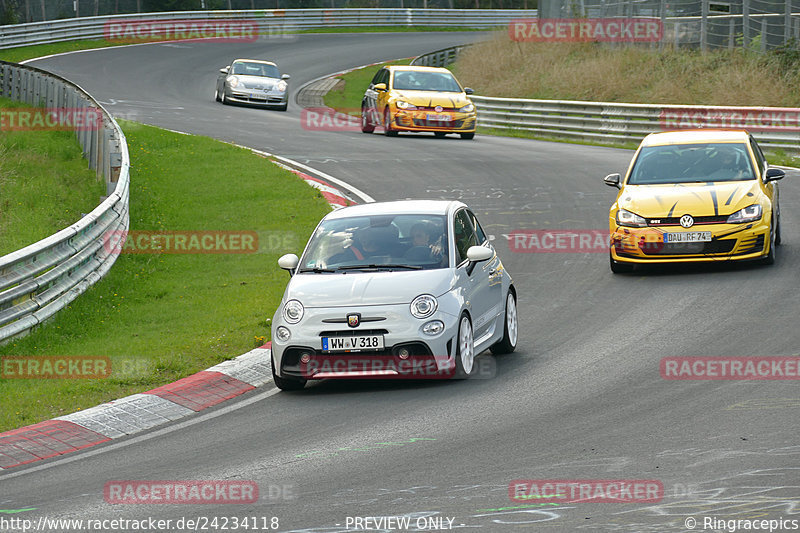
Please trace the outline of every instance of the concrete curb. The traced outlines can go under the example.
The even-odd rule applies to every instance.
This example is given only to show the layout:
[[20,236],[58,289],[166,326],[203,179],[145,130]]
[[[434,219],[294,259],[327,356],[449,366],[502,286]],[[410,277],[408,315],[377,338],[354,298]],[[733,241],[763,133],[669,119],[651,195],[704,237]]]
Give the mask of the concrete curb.
[[[0,434],[0,471],[69,453],[148,430],[157,426],[172,422],[217,405],[256,388],[272,382],[271,357],[271,342],[244,354],[172,383],[144,392],[125,397],[81,411]],[[313,177],[280,162],[273,162],[297,175],[321,192],[334,209],[357,203],[347,195],[321,179]]]

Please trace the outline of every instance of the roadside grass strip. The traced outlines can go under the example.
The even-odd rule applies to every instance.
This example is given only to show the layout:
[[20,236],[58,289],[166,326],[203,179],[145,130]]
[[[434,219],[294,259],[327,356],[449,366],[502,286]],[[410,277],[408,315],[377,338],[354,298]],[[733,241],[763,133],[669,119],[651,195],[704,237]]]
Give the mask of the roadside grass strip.
[[[36,242],[78,221],[84,213],[92,211],[101,201],[101,197],[105,192],[105,185],[88,166],[75,134],[70,131],[31,131],[30,115],[32,110],[31,106],[0,97],[0,257]],[[29,129],[20,128],[19,120]]]
[[[270,338],[268,322],[284,291],[287,275],[275,265],[280,254],[300,251],[318,221],[331,209],[321,192],[308,186],[302,178],[245,149],[203,137],[189,136],[122,120],[131,156],[131,234],[108,275],[46,324],[29,335],[0,346],[0,431],[17,428],[85,409],[104,402],[161,387],[261,346]],[[94,359],[110,362],[110,373],[93,379],[55,379],[44,363],[32,375],[20,376],[19,358]],[[256,237],[257,246],[245,250],[235,249],[235,235]],[[214,383],[218,396],[224,397],[242,384]],[[173,246],[172,253],[152,253],[158,238],[163,251]],[[178,249],[176,235],[187,236],[183,249]],[[176,394],[167,387],[163,394]]]

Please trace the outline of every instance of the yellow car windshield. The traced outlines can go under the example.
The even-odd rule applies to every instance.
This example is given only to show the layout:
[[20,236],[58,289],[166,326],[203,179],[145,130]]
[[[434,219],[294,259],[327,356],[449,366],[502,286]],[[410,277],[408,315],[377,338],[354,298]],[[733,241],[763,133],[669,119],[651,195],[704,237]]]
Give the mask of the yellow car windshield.
[[434,91],[441,92],[462,92],[461,88],[455,79],[450,73],[438,72],[402,71],[396,71],[394,74],[393,89],[399,90]]
[[755,173],[745,143],[707,143],[705,144],[687,144],[643,147],[640,151],[627,184],[636,185],[705,182],[755,180]]

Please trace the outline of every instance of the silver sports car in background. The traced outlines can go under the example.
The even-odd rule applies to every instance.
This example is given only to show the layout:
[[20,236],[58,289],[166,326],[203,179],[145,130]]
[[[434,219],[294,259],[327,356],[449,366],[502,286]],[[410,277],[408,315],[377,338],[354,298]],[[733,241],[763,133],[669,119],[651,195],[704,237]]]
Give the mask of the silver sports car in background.
[[339,209],[325,216],[314,231],[302,255],[286,254],[279,259],[279,266],[292,275],[272,322],[272,365],[275,384],[283,390],[301,389],[309,379],[340,378],[468,378],[478,370],[474,357],[489,348],[494,353],[513,353],[517,342],[516,289],[473,212],[462,202],[423,200],[363,204]]
[[220,74],[216,82],[215,99],[225,104],[232,102],[250,104],[275,108],[282,111],[287,110],[289,93],[287,80],[291,77],[287,74],[281,74],[278,68],[273,62],[249,59],[237,59],[230,65],[219,70]]

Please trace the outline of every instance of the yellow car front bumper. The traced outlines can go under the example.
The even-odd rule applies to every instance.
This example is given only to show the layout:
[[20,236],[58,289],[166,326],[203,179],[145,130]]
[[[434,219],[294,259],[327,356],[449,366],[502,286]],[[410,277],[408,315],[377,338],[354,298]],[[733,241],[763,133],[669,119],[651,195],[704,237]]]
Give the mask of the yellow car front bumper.
[[401,110],[397,109],[392,114],[392,129],[400,131],[439,132],[466,133],[475,132],[476,126],[476,113],[449,112],[441,113],[451,119],[444,121],[430,118],[440,114],[432,111],[420,110]]
[[[762,258],[769,252],[771,231],[770,224],[762,220],[744,224],[720,224],[698,225],[688,229],[677,226],[668,226],[637,228],[617,226],[614,222],[611,226],[611,256],[617,262],[641,263],[705,262],[731,260],[750,260]],[[710,232],[712,240],[705,242],[665,242],[664,233],[692,233],[695,232]]]

